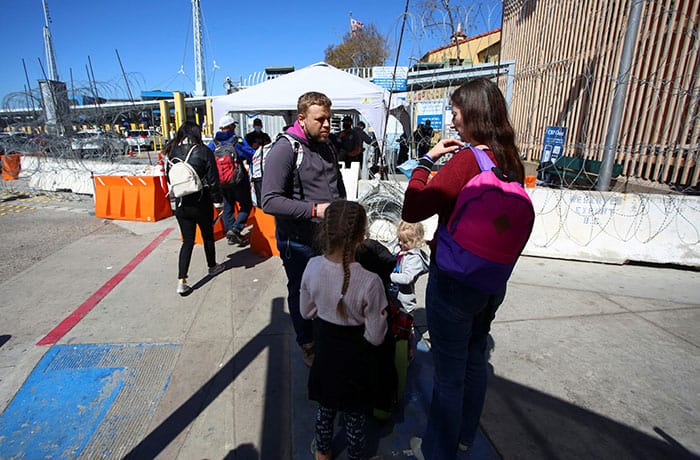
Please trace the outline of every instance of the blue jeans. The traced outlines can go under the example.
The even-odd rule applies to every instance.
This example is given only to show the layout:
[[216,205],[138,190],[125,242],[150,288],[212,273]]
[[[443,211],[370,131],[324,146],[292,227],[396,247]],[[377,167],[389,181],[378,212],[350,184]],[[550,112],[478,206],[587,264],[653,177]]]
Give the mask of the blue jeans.
[[435,265],[431,263],[426,293],[426,312],[435,372],[432,400],[422,447],[425,458],[443,460],[456,458],[458,443],[472,446],[475,437],[484,403],[487,383],[487,362],[486,351],[488,334],[497,309],[504,299],[505,291],[495,295],[461,284],[441,272]]
[[287,284],[288,294],[288,305],[293,325],[296,335],[296,340],[299,345],[307,344],[313,341],[313,334],[312,321],[304,319],[301,315],[300,310],[300,288],[303,273],[309,260],[318,254],[309,246],[286,238],[276,231],[277,245],[288,280]]
[[[224,198],[224,209],[223,211],[224,227],[226,231],[232,230],[242,231],[245,227],[248,218],[252,208],[252,200],[249,181],[245,180],[230,189],[222,189],[222,194]],[[239,206],[238,216],[235,216],[235,203],[238,202]]]

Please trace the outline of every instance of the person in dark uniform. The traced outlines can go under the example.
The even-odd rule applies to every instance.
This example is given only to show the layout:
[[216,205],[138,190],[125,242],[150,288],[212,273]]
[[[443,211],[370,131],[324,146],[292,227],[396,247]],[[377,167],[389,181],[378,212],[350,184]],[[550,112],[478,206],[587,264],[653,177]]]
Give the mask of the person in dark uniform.
[[271,138],[267,133],[262,130],[263,126],[261,118],[255,118],[253,122],[253,130],[245,135],[245,139],[248,144],[254,149],[271,143]]

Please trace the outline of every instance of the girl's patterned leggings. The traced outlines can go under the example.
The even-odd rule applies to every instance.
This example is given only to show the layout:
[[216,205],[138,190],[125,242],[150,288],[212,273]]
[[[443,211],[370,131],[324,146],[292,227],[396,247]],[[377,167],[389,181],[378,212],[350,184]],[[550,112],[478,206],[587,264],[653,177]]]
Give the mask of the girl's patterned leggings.
[[[349,460],[359,460],[363,458],[365,439],[365,432],[366,414],[362,412],[343,412],[344,415],[348,455]],[[319,405],[316,420],[316,432],[315,436],[316,444],[316,449],[322,453],[326,454],[330,453],[333,434],[334,422],[337,411]]]

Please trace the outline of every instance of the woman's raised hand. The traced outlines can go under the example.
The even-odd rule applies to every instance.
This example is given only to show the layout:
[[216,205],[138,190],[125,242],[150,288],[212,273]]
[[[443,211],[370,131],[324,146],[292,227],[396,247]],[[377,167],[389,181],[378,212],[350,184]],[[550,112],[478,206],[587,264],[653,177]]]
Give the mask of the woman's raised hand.
[[447,138],[439,141],[427,154],[433,161],[436,161],[445,154],[450,153],[454,153],[463,147],[465,143],[459,140],[452,138]]

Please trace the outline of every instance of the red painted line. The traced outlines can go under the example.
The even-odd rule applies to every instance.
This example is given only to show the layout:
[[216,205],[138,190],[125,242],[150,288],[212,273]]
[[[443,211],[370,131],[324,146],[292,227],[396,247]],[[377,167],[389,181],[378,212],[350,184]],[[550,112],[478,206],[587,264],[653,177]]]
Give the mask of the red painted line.
[[144,249],[82,304],[35,345],[53,345],[58,341],[68,332],[98,304],[115,287],[141,262],[175,229],[169,227],[159,235]]

